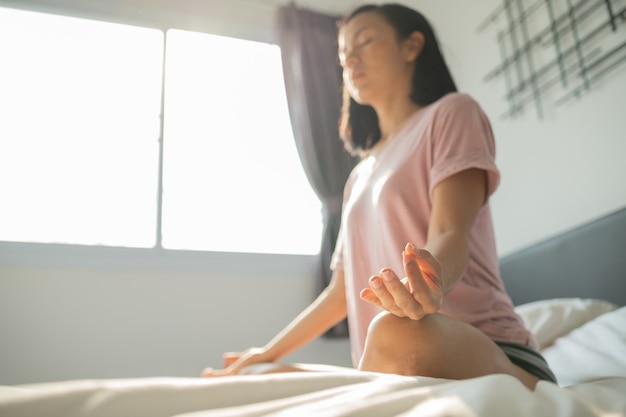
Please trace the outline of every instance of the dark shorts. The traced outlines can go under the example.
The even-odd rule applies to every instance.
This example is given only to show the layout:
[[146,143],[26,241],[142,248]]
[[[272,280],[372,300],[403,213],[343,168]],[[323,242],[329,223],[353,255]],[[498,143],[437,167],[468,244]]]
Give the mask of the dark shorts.
[[547,363],[540,353],[533,349],[523,345],[513,343],[497,342],[496,343],[513,363],[521,368],[543,380],[555,383],[557,382],[555,376],[550,369]]

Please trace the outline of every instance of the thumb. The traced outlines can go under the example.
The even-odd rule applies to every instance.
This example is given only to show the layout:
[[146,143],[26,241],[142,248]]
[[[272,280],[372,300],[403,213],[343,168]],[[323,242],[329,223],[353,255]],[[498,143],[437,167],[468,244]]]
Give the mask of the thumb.
[[223,361],[223,367],[226,368],[230,366],[235,362],[241,357],[240,353],[231,352],[227,352],[222,355]]
[[413,256],[421,269],[425,271],[432,270],[436,270],[439,263],[437,259],[431,254],[431,252],[425,249],[416,247],[411,243],[407,243],[406,248],[407,252]]
[[434,257],[430,251],[422,248],[417,248],[412,244],[408,242],[406,249],[414,258],[421,272],[425,282],[431,290],[441,291],[441,281],[442,268],[440,262]]

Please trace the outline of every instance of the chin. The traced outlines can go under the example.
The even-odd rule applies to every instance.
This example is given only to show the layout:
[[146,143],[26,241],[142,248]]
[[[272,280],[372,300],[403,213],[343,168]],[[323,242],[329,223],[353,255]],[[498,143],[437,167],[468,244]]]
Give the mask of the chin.
[[358,104],[363,105],[367,105],[372,106],[376,101],[376,95],[373,89],[369,88],[362,87],[360,88],[355,88],[350,91],[351,96]]
[[370,97],[369,98],[367,94],[358,93],[356,94],[351,94],[352,97],[358,104],[363,105],[372,105],[372,101]]

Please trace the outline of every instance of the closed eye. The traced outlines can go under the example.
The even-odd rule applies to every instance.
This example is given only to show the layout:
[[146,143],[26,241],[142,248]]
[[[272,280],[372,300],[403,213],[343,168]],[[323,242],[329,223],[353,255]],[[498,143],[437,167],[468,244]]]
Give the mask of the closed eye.
[[362,41],[357,44],[357,48],[361,48],[367,45],[373,41],[373,38],[368,38]]
[[360,41],[354,45],[354,47],[349,50],[344,50],[339,52],[338,57],[339,55],[339,62],[342,67],[345,66],[346,59],[351,55],[353,50],[359,50],[363,48],[374,41],[374,37],[370,37]]

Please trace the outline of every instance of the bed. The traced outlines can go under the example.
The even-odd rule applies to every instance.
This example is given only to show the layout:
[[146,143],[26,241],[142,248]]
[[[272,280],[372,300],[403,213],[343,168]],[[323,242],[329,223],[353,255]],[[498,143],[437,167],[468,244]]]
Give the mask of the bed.
[[513,378],[505,375],[493,375],[461,381],[360,372],[346,368],[310,364],[317,372],[251,375],[211,379],[165,377],[66,381],[5,387],[0,387],[0,417],[38,416],[87,417],[124,416],[128,417],[283,416],[494,416],[626,416],[626,255],[626,208],[576,229],[501,259],[501,270],[518,312],[537,337],[543,352],[559,380],[559,385],[541,381],[533,392]]

